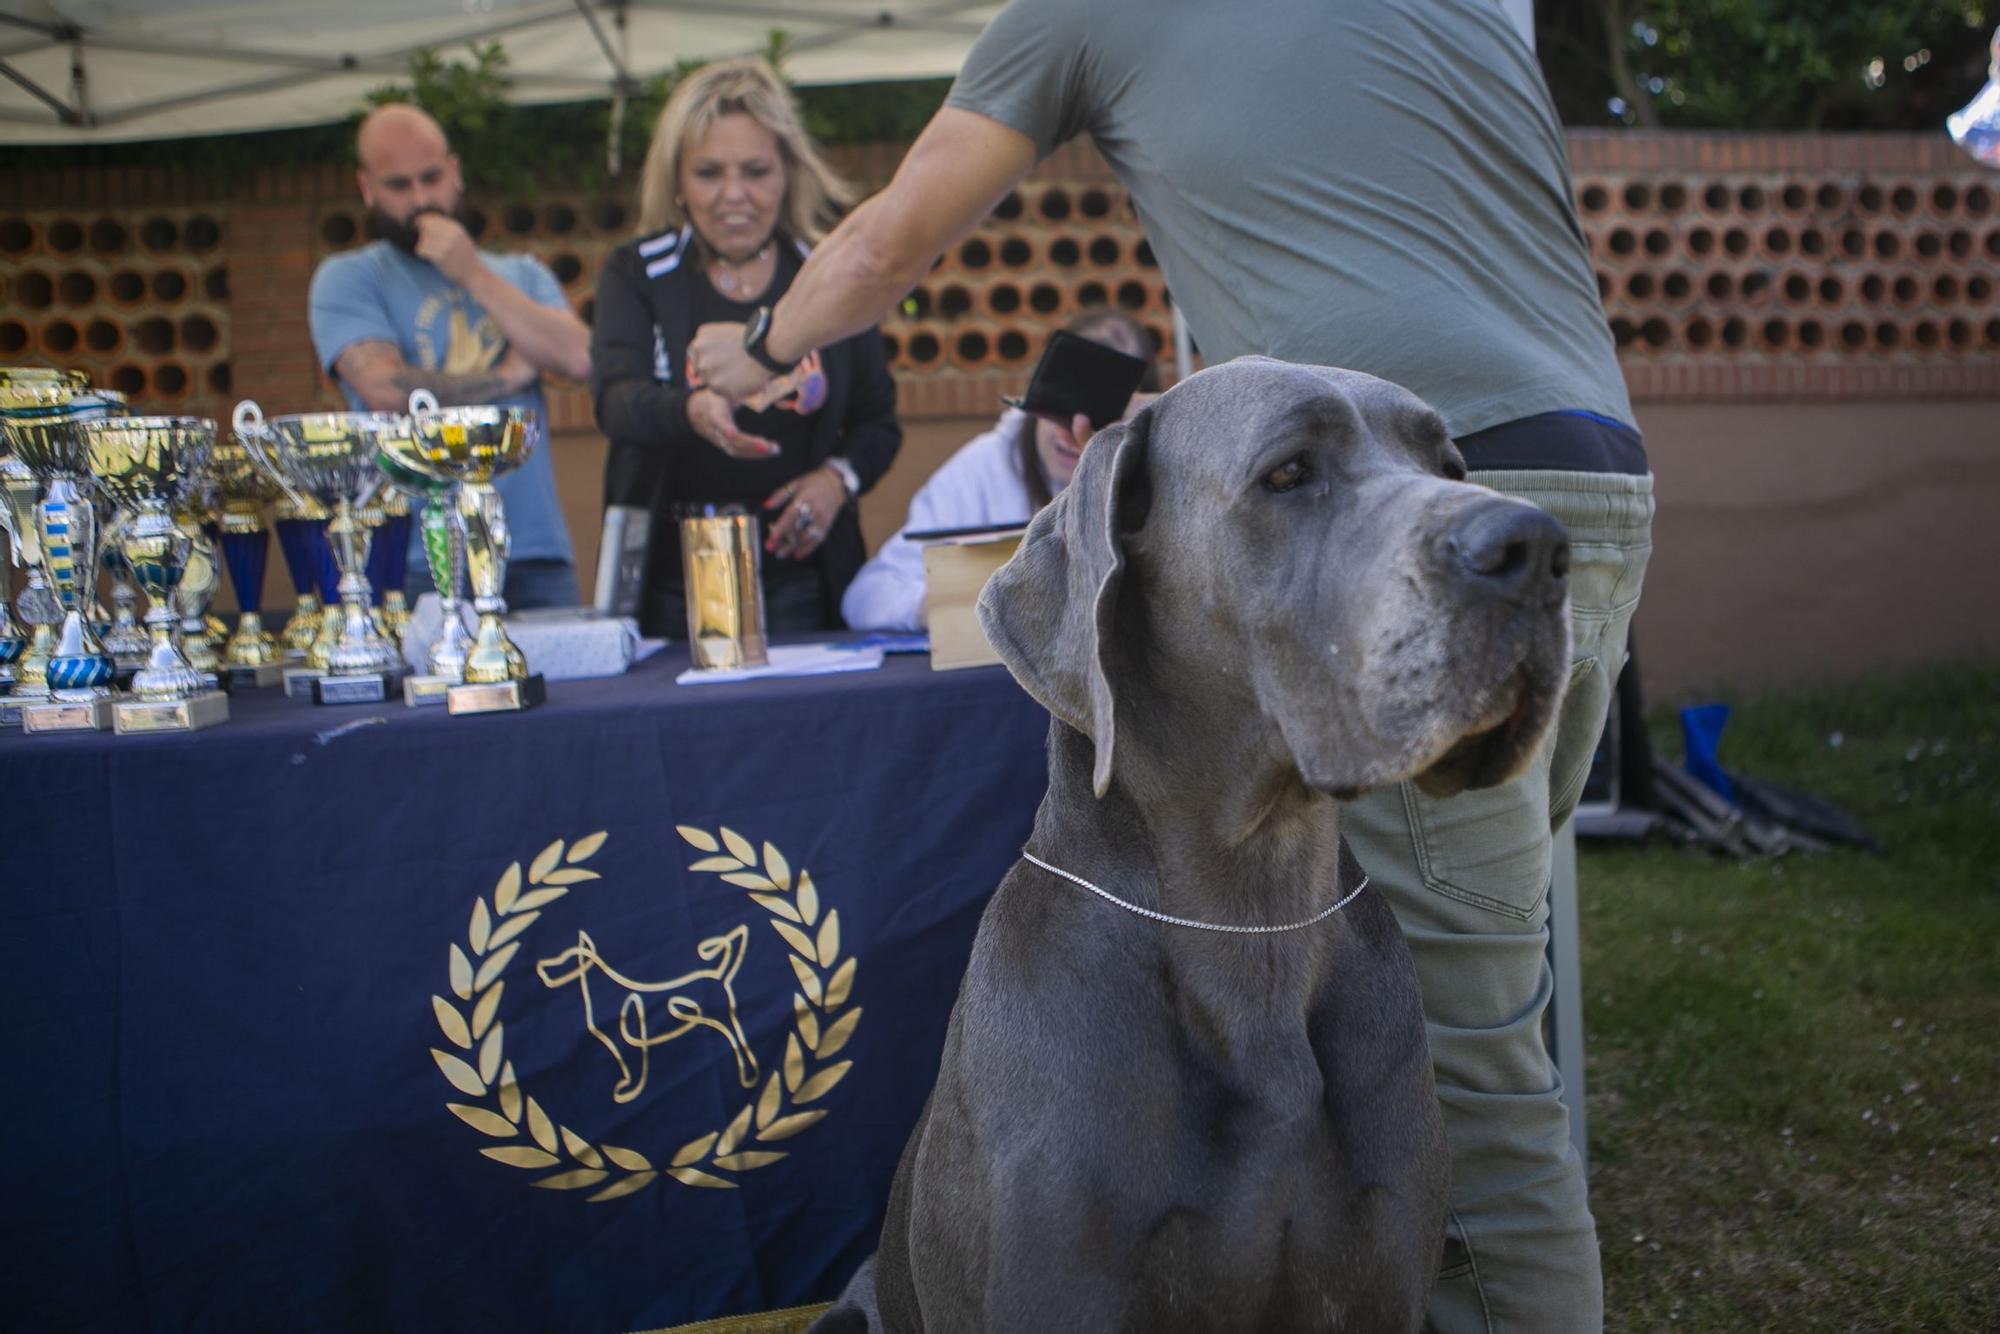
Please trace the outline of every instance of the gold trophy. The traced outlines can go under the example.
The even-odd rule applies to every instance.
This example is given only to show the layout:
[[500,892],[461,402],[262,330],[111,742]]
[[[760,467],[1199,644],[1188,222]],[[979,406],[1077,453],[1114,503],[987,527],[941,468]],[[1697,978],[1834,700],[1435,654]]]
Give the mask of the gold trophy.
[[0,371],[0,415],[13,457],[26,468],[42,491],[32,510],[41,564],[61,608],[61,623],[44,664],[30,664],[44,675],[45,695],[23,697],[18,713],[25,731],[97,730],[109,726],[115,667],[91,621],[95,599],[99,524],[91,492],[86,424],[123,411],[123,395],[91,389],[87,375],[30,368]]
[[131,519],[130,511],[121,507],[100,505],[99,512],[103,525],[98,563],[111,582],[111,625],[100,634],[105,647],[112,657],[121,681],[147,662],[151,644],[149,636],[139,624],[136,611],[140,591],[124,561],[121,545],[124,529]]
[[14,619],[11,608],[13,548],[11,519],[7,516],[5,506],[0,504],[0,536],[7,539],[7,559],[0,561],[0,700],[11,694],[16,683],[14,664],[28,643]]
[[[464,660],[463,683],[446,688],[446,705],[452,714],[519,710],[538,704],[546,697],[542,675],[530,672],[524,656],[507,636],[502,619],[506,609],[503,593],[509,540],[502,498],[492,482],[525,462],[531,450],[531,413],[524,409],[483,406],[440,407],[432,394],[420,389],[411,395],[408,440],[382,437],[382,452],[396,467],[451,485],[449,516],[463,533],[467,570],[478,620],[473,642]],[[456,614],[456,605],[446,604],[446,614]]]
[[263,626],[261,614],[262,593],[271,539],[264,518],[264,506],[278,499],[282,491],[256,464],[245,445],[232,435],[218,438],[209,459],[208,472],[219,504],[215,537],[240,610],[237,624],[222,648],[220,669],[235,687],[279,685],[283,666],[280,648]]
[[187,536],[190,544],[187,563],[174,595],[174,602],[181,618],[183,652],[192,667],[219,688],[220,657],[217,637],[212,634],[208,623],[207,608],[221,581],[219,554],[202,524],[204,505],[192,510],[183,507],[175,512],[176,523]]
[[339,569],[339,633],[324,653],[325,669],[290,669],[286,674],[287,693],[308,691],[315,704],[380,703],[399,687],[404,664],[396,650],[375,628],[366,565],[371,532],[360,516],[385,483],[375,461],[385,440],[409,436],[409,419],[392,413],[309,413],[265,419],[257,404],[247,400],[238,404],[233,420],[234,431],[259,465],[302,510],[312,500],[333,512],[327,531]]
[[682,517],[680,525],[691,662],[696,669],[730,669],[765,665],[768,661],[760,573],[761,552],[756,518],[732,507],[705,506],[702,514]]
[[369,516],[373,530],[368,572],[371,585],[378,599],[374,612],[378,630],[401,649],[411,615],[404,589],[407,574],[409,541],[414,520],[409,493],[399,487],[385,488]]
[[228,699],[183,653],[186,607],[181,598],[197,539],[173,513],[197,486],[216,432],[213,420],[188,417],[127,417],[90,423],[88,427],[90,468],[99,488],[130,510],[119,530],[119,546],[125,564],[148,598],[145,622],[151,641],[146,663],[133,676],[131,697],[118,700],[111,711],[117,733],[196,730],[228,719]]
[[279,645],[285,659],[304,660],[318,636],[323,618],[323,605],[318,588],[317,573],[322,555],[330,559],[325,531],[330,516],[315,501],[303,507],[282,492],[274,507],[274,529],[295,593],[295,607],[285,625]]
[[10,539],[10,564],[27,567],[27,582],[15,602],[14,615],[5,615],[6,594],[11,591],[11,571],[0,576],[0,619],[6,622],[0,633],[0,660],[10,665],[6,677],[10,688],[0,696],[0,725],[19,725],[21,704],[48,697],[46,670],[54,642],[54,628],[62,618],[57,602],[48,587],[41,562],[35,516],[40,494],[40,483],[9,451],[5,435],[0,435],[0,469],[0,527]]

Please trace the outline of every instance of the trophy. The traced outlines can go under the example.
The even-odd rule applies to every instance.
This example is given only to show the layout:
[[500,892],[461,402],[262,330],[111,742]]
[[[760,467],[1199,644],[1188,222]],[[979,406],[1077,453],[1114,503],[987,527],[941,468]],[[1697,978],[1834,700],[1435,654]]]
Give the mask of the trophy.
[[7,437],[0,432],[0,454],[0,527],[9,535],[12,563],[27,568],[27,582],[16,602],[16,615],[10,619],[12,629],[0,635],[0,645],[20,641],[17,647],[0,648],[13,665],[9,674],[12,690],[0,700],[0,725],[19,725],[22,703],[48,697],[46,670],[54,642],[54,628],[62,618],[58,604],[49,589],[42,565],[35,517],[41,485],[20,461],[11,456]]
[[12,538],[12,520],[4,503],[0,503],[0,536],[7,539],[7,559],[0,562],[0,698],[11,695],[16,683],[15,663],[22,655],[27,642],[9,607],[12,600],[12,571],[15,544]]
[[295,595],[295,608],[284,628],[280,645],[285,658],[304,659],[320,630],[324,605],[317,589],[316,572],[320,556],[326,547],[325,526],[330,517],[315,501],[303,508],[281,493],[275,507],[274,527]]
[[196,538],[174,512],[198,485],[217,430],[210,419],[150,416],[106,419],[87,425],[91,471],[99,488],[126,509],[117,530],[123,561],[148,598],[145,622],[150,642],[145,664],[133,674],[130,697],[118,700],[111,709],[117,733],[196,730],[228,719],[228,698],[184,655],[185,607],[179,596],[195,553]]
[[[219,686],[220,658],[216,638],[209,629],[207,614],[208,605],[220,584],[220,563],[215,544],[205,532],[199,513],[182,508],[175,512],[175,522],[190,540],[186,566],[173,594],[174,605],[181,618],[182,650],[190,665],[213,685]],[[204,483],[198,478],[192,485],[198,489]]]
[[385,440],[409,435],[409,421],[395,413],[309,413],[265,419],[258,405],[248,399],[237,406],[233,421],[236,433],[254,459],[301,509],[314,500],[333,512],[327,531],[338,565],[339,631],[325,653],[325,672],[313,667],[291,669],[286,675],[288,693],[301,681],[317,705],[383,702],[403,669],[399,654],[374,628],[366,569],[370,534],[360,515],[384,483],[375,461]]
[[122,507],[103,504],[98,511],[103,524],[99,550],[99,564],[111,580],[111,624],[100,634],[106,650],[111,655],[121,682],[147,661],[151,640],[139,624],[136,613],[139,591],[122,551],[122,535],[131,517],[130,512]]
[[375,513],[375,527],[367,573],[377,601],[375,612],[379,630],[400,649],[410,616],[404,589],[407,574],[409,543],[413,520],[409,493],[399,487],[385,489]]
[[0,374],[0,413],[13,455],[44,488],[34,516],[42,566],[54,590],[63,617],[45,668],[47,698],[22,700],[20,718],[26,731],[99,730],[109,723],[110,684],[116,669],[88,617],[93,608],[99,527],[91,496],[86,423],[122,411],[122,395],[89,389],[87,378],[79,373],[10,370]]
[[[484,406],[440,407],[430,393],[420,389],[411,395],[410,434],[406,439],[383,438],[384,454],[402,469],[450,486],[448,515],[462,531],[478,626],[464,664],[463,683],[446,688],[447,709],[454,714],[524,709],[545,699],[543,677],[530,673],[524,656],[508,637],[501,619],[507,607],[502,596],[509,539],[502,500],[492,481],[524,463],[532,447],[529,430],[533,415],[525,409]],[[454,572],[446,570],[447,580],[438,582],[442,602],[448,583],[454,599],[444,605],[447,637],[456,616]]]
[[422,670],[406,678],[403,687],[406,706],[447,705],[447,689],[463,683],[466,661],[472,641],[463,619],[460,592],[465,576],[465,552],[462,532],[453,519],[454,484],[406,466],[386,449],[376,462],[397,489],[421,502],[418,520],[426,562],[439,597],[441,616],[440,633],[422,657]]
[[[222,648],[220,669],[234,686],[274,686],[280,683],[282,668],[278,644],[262,625],[261,600],[270,543],[262,508],[283,493],[257,465],[244,444],[232,436],[218,438],[209,458],[208,475],[220,507],[209,534],[219,548],[240,612],[237,624]],[[301,607],[301,614],[318,618]]]

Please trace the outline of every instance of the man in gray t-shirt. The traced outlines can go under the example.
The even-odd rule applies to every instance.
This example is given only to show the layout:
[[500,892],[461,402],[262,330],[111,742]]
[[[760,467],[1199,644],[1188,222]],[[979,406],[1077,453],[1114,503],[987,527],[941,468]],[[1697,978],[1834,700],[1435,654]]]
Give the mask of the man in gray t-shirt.
[[1274,0],[1224,5],[1187,0],[1013,0],[976,43],[950,95],[884,192],[861,206],[817,250],[781,303],[750,325],[703,328],[689,350],[711,388],[740,399],[795,359],[882,316],[1045,155],[1074,134],[1088,134],[1130,192],[1175,299],[1211,361],[1252,353],[1366,371],[1409,387],[1440,409],[1479,481],[1538,503],[1570,527],[1573,655],[1569,692],[1550,743],[1527,775],[1512,783],[1439,801],[1406,784],[1347,804],[1341,827],[1402,922],[1419,972],[1454,1175],[1447,1249],[1428,1319],[1443,1332],[1601,1328],[1602,1292],[1594,1224],[1541,1024],[1553,987],[1546,956],[1553,830],[1574,810],[1606,712],[1650,550],[1651,481],[1571,200],[1563,137],[1531,52],[1496,0]]

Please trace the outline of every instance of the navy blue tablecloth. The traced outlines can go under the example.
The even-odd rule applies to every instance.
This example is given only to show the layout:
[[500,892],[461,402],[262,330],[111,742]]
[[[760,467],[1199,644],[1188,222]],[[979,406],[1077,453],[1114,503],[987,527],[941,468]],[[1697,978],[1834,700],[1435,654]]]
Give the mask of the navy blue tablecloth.
[[677,688],[671,652],[615,680],[553,684],[547,706],[518,716],[458,718],[394,707],[316,708],[261,691],[237,695],[229,724],[190,737],[0,736],[0,921],[11,959],[1,975],[0,1325],[40,1330],[510,1330],[613,1334],[829,1298],[872,1247],[894,1163],[932,1082],[945,1022],[983,902],[1023,842],[1043,787],[1046,716],[997,668],[933,674],[925,657],[892,658],[881,671],[803,680]]

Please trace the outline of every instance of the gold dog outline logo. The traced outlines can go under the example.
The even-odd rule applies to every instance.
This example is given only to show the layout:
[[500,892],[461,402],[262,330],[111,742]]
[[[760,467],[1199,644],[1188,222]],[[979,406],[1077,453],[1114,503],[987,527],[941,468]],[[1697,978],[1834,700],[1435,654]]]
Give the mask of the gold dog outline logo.
[[[661,982],[644,982],[628,977],[605,962],[589,932],[579,931],[577,944],[536,963],[536,972],[546,987],[559,988],[574,983],[582,1001],[585,1030],[610,1053],[621,1074],[612,1092],[615,1103],[632,1102],[642,1093],[650,1075],[651,1049],[705,1027],[725,1039],[736,1061],[741,1087],[755,1088],[760,1068],[741,1026],[733,981],[747,952],[749,928],[742,923],[725,933],[703,939],[696,947],[697,957],[718,962]],[[618,1005],[617,1041],[598,1027],[591,977],[598,973],[624,993]],[[698,1001],[682,993],[701,981],[717,983],[724,997],[726,1021],[711,1017]],[[647,996],[665,995],[664,1007],[673,1026],[654,1031],[648,1018]],[[636,1054],[638,1068],[635,1074],[619,1041]]]
[[[770,842],[758,848],[734,830],[676,826],[683,840],[708,855],[689,866],[745,889],[790,950],[789,961],[799,986],[782,1064],[726,1125],[681,1145],[663,1169],[638,1150],[591,1140],[555,1120],[520,1084],[504,1047],[504,1024],[497,1019],[507,969],[522,946],[521,937],[551,904],[599,874],[582,866],[606,842],[606,831],[548,845],[526,867],[515,861],[502,873],[491,895],[474,899],[465,945],[450,944],[447,959],[450,996],[432,995],[432,1011],[450,1049],[430,1049],[443,1078],[473,1102],[447,1102],[445,1107],[469,1127],[492,1139],[515,1141],[481,1148],[481,1155],[516,1169],[553,1172],[529,1182],[540,1189],[593,1190],[588,1202],[607,1202],[641,1191],[664,1174],[689,1186],[735,1189],[740,1174],[782,1160],[789,1151],[745,1147],[787,1141],[825,1118],[828,1109],[808,1106],[832,1091],[854,1062],[834,1059],[852,1038],[863,1010],[851,1002],[858,959],[842,959],[838,910],[822,907],[809,872],[793,868]],[[702,942],[701,950],[734,932]]]

